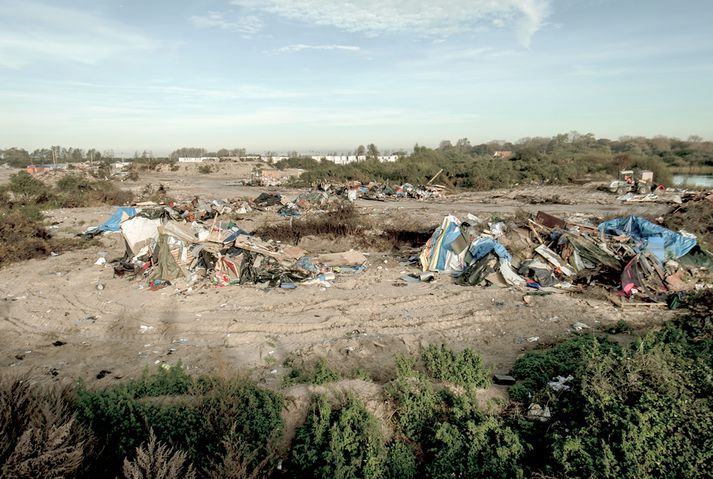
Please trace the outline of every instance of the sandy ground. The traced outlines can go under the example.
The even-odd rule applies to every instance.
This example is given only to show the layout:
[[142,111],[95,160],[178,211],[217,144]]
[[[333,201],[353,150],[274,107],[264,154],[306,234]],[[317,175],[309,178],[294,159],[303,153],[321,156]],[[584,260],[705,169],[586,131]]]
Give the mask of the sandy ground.
[[[8,266],[0,270],[0,369],[24,374],[41,382],[82,378],[91,383],[108,384],[123,377],[130,377],[155,364],[180,362],[191,371],[244,371],[269,384],[278,384],[286,371],[282,364],[287,357],[329,357],[337,368],[347,371],[363,368],[376,379],[388,379],[393,367],[393,356],[400,351],[418,352],[426,344],[445,342],[457,348],[467,346],[479,351],[495,372],[507,372],[516,358],[525,350],[569,336],[571,324],[582,321],[596,331],[624,318],[638,328],[662,321],[670,313],[641,310],[623,312],[612,305],[600,291],[534,297],[528,306],[520,292],[499,288],[460,287],[447,276],[439,276],[435,282],[403,286],[397,279],[405,272],[415,272],[416,268],[399,266],[399,255],[370,252],[368,270],[362,274],[338,276],[331,288],[302,285],[291,291],[256,286],[206,287],[184,296],[170,287],[152,293],[142,281],[113,277],[112,268],[94,265],[101,252],[108,252],[108,260],[123,255],[124,246],[119,234],[100,236],[98,246]],[[581,213],[608,216],[619,214],[663,214],[668,207],[654,204],[622,205],[611,196],[590,186],[527,188],[463,194],[435,201],[402,200],[390,202],[358,201],[360,209],[393,224],[409,221],[434,229],[445,213],[471,213],[484,217],[542,210],[555,214]],[[139,182],[123,184],[138,190],[148,183],[165,185],[177,197],[203,196],[209,198],[256,197],[263,189],[229,186],[231,175],[215,174],[186,177],[178,173],[143,174]],[[111,207],[50,211],[47,219],[56,235],[73,235],[105,220],[114,211]],[[259,214],[240,225],[249,230],[266,221]],[[531,204],[556,197],[571,204]],[[100,380],[96,376],[102,371],[111,371]],[[289,197],[298,191],[280,190]]]

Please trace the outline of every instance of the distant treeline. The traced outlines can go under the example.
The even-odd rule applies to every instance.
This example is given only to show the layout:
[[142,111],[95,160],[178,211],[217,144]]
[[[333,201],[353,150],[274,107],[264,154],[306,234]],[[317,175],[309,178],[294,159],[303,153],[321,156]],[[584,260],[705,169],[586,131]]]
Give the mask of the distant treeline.
[[568,133],[548,138],[525,138],[516,143],[504,142],[492,142],[473,146],[467,139],[459,139],[454,146],[450,141],[444,141],[435,149],[416,145],[411,154],[391,163],[380,163],[374,159],[343,165],[301,157],[290,158],[277,163],[278,168],[302,168],[306,170],[298,181],[303,184],[312,184],[324,181],[358,180],[363,182],[382,181],[400,183],[424,184],[443,168],[437,182],[464,188],[486,189],[526,183],[567,183],[583,179],[603,179],[613,177],[619,170],[636,168],[653,170],[656,182],[670,185],[672,172],[692,171],[697,172],[713,171],[713,143],[694,136],[685,140],[663,137],[625,137],[618,140],[598,139],[591,134]]
[[[426,182],[443,168],[437,182],[456,187],[486,189],[528,183],[567,183],[582,179],[609,179],[621,169],[640,168],[654,170],[655,181],[667,185],[671,183],[671,173],[689,173],[700,174],[713,173],[713,142],[694,136],[685,140],[660,136],[651,138],[639,137],[623,137],[616,140],[597,138],[593,135],[571,132],[547,138],[542,137],[524,138],[514,143],[494,141],[473,146],[467,138],[461,138],[454,144],[449,140],[441,141],[437,149],[416,145],[411,154],[404,154],[395,162],[381,163],[376,160],[378,153],[377,145],[360,146],[352,153],[367,156],[365,161],[341,165],[326,160],[318,161],[292,151],[287,155],[291,158],[276,163],[277,168],[301,168],[307,170],[297,181],[305,186],[324,181],[339,181],[350,180],[421,184]],[[42,162],[110,161],[115,158],[113,151],[53,146],[29,152],[20,148],[0,149],[0,162],[19,167]],[[139,162],[156,163],[175,161],[181,156],[245,156],[245,148],[222,149],[212,152],[200,147],[183,147],[175,150],[165,158],[156,157],[149,151],[135,152],[134,159]],[[266,156],[275,156],[271,151]]]

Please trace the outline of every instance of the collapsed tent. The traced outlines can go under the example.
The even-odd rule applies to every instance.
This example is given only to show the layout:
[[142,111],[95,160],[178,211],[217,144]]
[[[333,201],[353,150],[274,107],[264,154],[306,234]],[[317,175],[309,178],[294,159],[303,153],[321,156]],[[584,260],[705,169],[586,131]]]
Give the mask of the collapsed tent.
[[437,228],[426,244],[419,257],[423,271],[440,272],[448,272],[463,279],[458,281],[464,284],[478,284],[497,268],[504,282],[511,285],[521,287],[526,286],[526,280],[513,271],[511,264],[512,257],[505,247],[495,239],[488,236],[472,237],[467,227],[468,223],[463,223],[453,215],[449,215],[444,218],[441,226]]
[[366,257],[356,251],[311,257],[302,248],[262,240],[241,229],[231,220],[225,224],[214,219],[209,226],[196,221],[189,223],[170,213],[167,208],[155,208],[122,222],[120,228],[126,244],[126,252],[123,259],[113,266],[115,273],[121,276],[130,273],[151,279],[150,289],[154,290],[156,285],[164,286],[177,279],[185,280],[188,285],[203,277],[216,286],[263,283],[288,289],[295,287],[295,283],[317,283],[324,286],[329,286],[326,273],[332,278],[332,272],[356,272],[365,270]]
[[640,243],[637,248],[641,251],[650,251],[661,261],[682,257],[697,245],[695,237],[686,236],[650,222],[638,216],[629,216],[625,218],[619,218],[603,222],[597,227],[602,234],[614,236],[626,235]]

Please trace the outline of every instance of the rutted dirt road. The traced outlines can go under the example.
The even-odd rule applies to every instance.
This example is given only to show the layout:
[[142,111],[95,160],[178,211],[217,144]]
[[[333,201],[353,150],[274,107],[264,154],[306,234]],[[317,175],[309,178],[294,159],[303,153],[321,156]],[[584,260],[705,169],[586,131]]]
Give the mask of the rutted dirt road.
[[[524,303],[522,292],[496,287],[485,288],[456,286],[450,277],[441,274],[435,282],[403,286],[398,279],[404,272],[416,272],[415,266],[401,267],[398,254],[370,252],[368,270],[360,275],[339,275],[331,288],[301,285],[295,290],[270,289],[260,286],[207,287],[179,295],[170,287],[155,292],[147,290],[145,281],[113,277],[112,268],[94,265],[100,251],[107,251],[109,259],[123,255],[124,246],[119,234],[100,236],[100,244],[83,250],[7,266],[0,273],[0,367],[43,381],[79,377],[102,384],[139,373],[146,367],[163,362],[174,363],[180,360],[190,370],[246,370],[270,383],[279,381],[284,371],[281,363],[289,356],[324,356],[338,360],[331,362],[344,371],[362,368],[378,379],[389,376],[394,355],[401,351],[417,352],[422,345],[444,341],[456,347],[469,346],[482,353],[487,363],[498,371],[507,371],[522,350],[569,335],[570,325],[581,320],[596,330],[626,318],[636,326],[660,321],[667,313],[654,320],[650,311],[621,312],[601,294],[557,294],[532,298],[530,305]],[[590,187],[572,186],[467,193],[436,201],[403,200],[396,202],[358,201],[360,209],[393,224],[408,220],[433,229],[446,213],[471,213],[484,217],[542,210],[555,214],[581,213],[602,216],[637,213],[662,214],[669,208],[658,204],[621,205],[610,195]],[[173,195],[190,197],[196,194],[209,198],[256,197],[261,189],[227,186],[225,176],[204,176],[189,185],[161,174],[142,178],[135,189],[148,182],[166,184]],[[54,210],[47,214],[57,234],[75,234],[108,218],[113,208]],[[241,226],[249,230],[265,222],[262,213]],[[575,204],[534,204],[540,199],[556,197]],[[97,380],[100,371],[112,372]]]

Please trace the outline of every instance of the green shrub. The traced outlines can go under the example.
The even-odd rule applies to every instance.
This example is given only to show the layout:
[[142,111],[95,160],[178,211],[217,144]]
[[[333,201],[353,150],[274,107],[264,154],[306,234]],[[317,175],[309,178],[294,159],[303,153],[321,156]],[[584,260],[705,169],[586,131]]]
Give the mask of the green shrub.
[[379,479],[384,477],[386,453],[383,436],[375,419],[369,414],[361,403],[352,396],[348,396],[344,405],[334,410],[325,396],[315,396],[305,423],[297,431],[293,445],[291,459],[294,477],[308,477],[330,479]]
[[472,412],[464,415],[455,413],[460,417],[451,422],[443,422],[436,428],[434,436],[430,439],[426,460],[426,477],[437,479],[458,477],[463,478],[524,478],[524,470],[521,464],[525,449],[518,436],[510,427],[504,425],[497,417]]
[[419,440],[428,433],[434,422],[440,405],[444,399],[434,390],[432,383],[422,374],[412,370],[410,371],[400,371],[398,377],[386,386],[385,391],[386,396],[394,402],[396,410],[394,419],[401,433],[414,440]]
[[25,171],[21,171],[10,177],[9,190],[18,195],[23,195],[31,197],[37,197],[46,193],[48,188],[43,182],[33,177]]
[[95,182],[76,174],[68,174],[59,179],[56,184],[56,187],[59,192],[76,194],[93,190],[93,185]]
[[281,414],[283,399],[280,395],[261,389],[243,379],[222,379],[210,377],[191,378],[179,366],[167,370],[162,369],[152,374],[145,373],[141,378],[97,392],[81,386],[77,393],[77,407],[80,420],[91,427],[104,443],[111,446],[106,452],[106,466],[111,467],[148,439],[148,429],[153,429],[158,439],[172,447],[186,451],[193,464],[203,466],[224,452],[223,442],[227,434],[232,433],[251,451],[256,451],[256,462],[268,455],[272,442],[279,438],[282,432]]
[[407,443],[400,441],[394,441],[388,447],[386,463],[386,472],[385,477],[388,479],[410,479],[416,477],[417,473],[417,459],[413,448]]
[[[300,367],[292,367],[288,375],[283,378],[283,385],[288,386],[299,383],[312,384],[319,385],[340,380],[341,378],[340,374],[333,370],[324,358],[318,358],[313,364],[303,365]],[[285,365],[290,365],[294,362],[288,360]]]
[[622,351],[619,346],[603,338],[597,338],[592,335],[581,335],[564,342],[550,349],[530,351],[517,360],[511,369],[511,373],[520,382],[508,390],[511,399],[522,403],[527,404],[538,394],[542,392],[549,381],[553,380],[557,376],[568,376],[577,372],[587,361],[595,349],[599,348],[605,351]]
[[663,344],[649,349],[638,349],[623,355],[596,351],[578,376],[576,385],[558,403],[561,413],[548,432],[555,462],[554,469],[562,471],[569,476],[614,478],[623,477],[651,478],[656,477],[675,477],[700,478],[713,476],[713,402],[710,395],[698,396],[696,382],[701,381],[709,383],[704,389],[710,390],[711,376],[691,376],[691,361],[672,354]]
[[483,364],[480,356],[472,350],[467,348],[458,353],[454,352],[443,344],[439,346],[431,345],[421,354],[427,371],[430,376],[438,380],[447,382],[466,387],[474,387],[479,388],[488,386],[490,374]]

